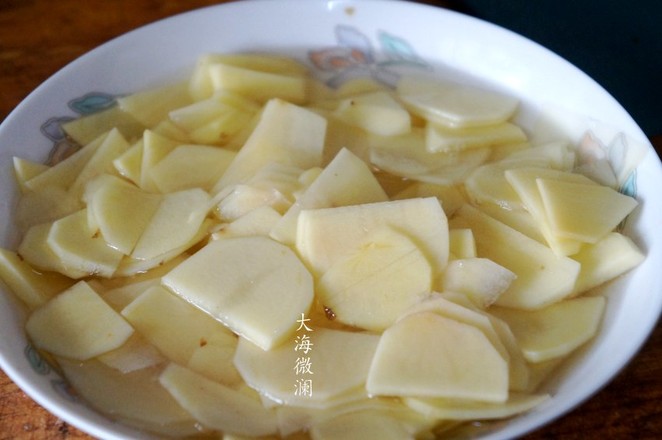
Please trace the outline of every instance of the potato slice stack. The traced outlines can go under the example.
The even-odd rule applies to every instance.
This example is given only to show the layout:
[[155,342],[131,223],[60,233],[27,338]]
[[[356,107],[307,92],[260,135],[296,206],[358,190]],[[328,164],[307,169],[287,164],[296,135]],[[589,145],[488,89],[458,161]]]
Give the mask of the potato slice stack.
[[82,148],[51,167],[16,158],[14,164],[21,197],[15,218],[23,236],[16,251],[0,250],[0,277],[30,311],[25,328],[34,346],[51,356],[81,396],[110,418],[146,430],[180,437],[218,431],[226,438],[417,438],[442,434],[468,421],[506,418],[533,409],[550,397],[539,386],[557,365],[597,333],[607,300],[592,290],[636,267],[645,256],[617,227],[637,206],[636,200],[577,172],[575,147],[564,142],[530,144],[528,134],[514,122],[519,102],[509,96],[436,78],[403,77],[394,89],[369,80],[353,80],[334,91],[312,77],[305,65],[286,57],[252,54],[203,55],[188,81],[121,97],[114,108],[64,124],[63,129]]

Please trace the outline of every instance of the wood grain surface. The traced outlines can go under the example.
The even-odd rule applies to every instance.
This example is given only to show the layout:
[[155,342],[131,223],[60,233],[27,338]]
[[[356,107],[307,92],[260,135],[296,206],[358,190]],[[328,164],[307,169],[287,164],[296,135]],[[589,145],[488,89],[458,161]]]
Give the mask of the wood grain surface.
[[[0,0],[0,120],[4,119],[9,112],[36,87],[59,69],[79,56],[114,37],[147,23],[185,11],[222,2],[210,0],[119,0],[107,1],[97,0],[82,2],[78,0]],[[636,358],[606,387],[575,410],[526,437],[530,439],[662,439],[662,326],[659,324]],[[90,439],[87,435],[50,414],[25,395],[4,373],[0,371],[0,440],[17,439],[39,440],[62,439]],[[658,153],[662,152],[662,136],[652,136]],[[454,7],[455,3],[439,1],[423,1],[438,6]]]

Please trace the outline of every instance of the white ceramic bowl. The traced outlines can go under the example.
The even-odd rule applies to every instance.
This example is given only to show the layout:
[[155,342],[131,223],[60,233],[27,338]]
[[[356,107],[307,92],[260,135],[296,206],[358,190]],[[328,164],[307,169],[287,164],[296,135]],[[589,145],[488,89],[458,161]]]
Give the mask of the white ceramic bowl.
[[[481,434],[484,439],[513,438],[534,429],[567,412],[605,385],[633,356],[650,333],[662,309],[662,234],[658,234],[662,215],[662,172],[658,157],[635,122],[607,92],[579,70],[547,50],[502,28],[453,12],[423,5],[381,0],[326,0],[312,1],[280,0],[272,1],[242,1],[194,11],[152,24],[113,40],[68,65],[35,90],[4,122],[0,128],[0,246],[14,247],[18,240],[11,218],[17,195],[10,164],[13,155],[43,162],[59,138],[58,119],[74,117],[88,106],[104,104],[98,92],[86,101],[71,101],[96,91],[113,96],[132,92],[188,75],[198,55],[209,52],[270,51],[286,54],[310,62],[314,53],[324,58],[333,55],[345,60],[344,67],[334,71],[317,71],[330,81],[339,81],[347,75],[366,74],[386,79],[399,69],[431,68],[464,81],[482,83],[520,97],[522,104],[521,124],[531,124],[541,108],[549,104],[587,116],[582,119],[571,119],[580,130],[569,131],[577,137],[588,127],[607,147],[618,132],[631,144],[645,145],[647,155],[630,182],[642,206],[628,221],[626,231],[647,254],[644,264],[607,288],[608,306],[601,332],[592,344],[578,353],[558,378],[548,386],[554,397],[530,413],[493,426]],[[64,382],[29,349],[23,327],[25,315],[8,292],[1,291],[0,304],[0,367],[31,397],[54,414],[94,436],[107,439],[146,437],[130,429],[113,423],[69,397]]]

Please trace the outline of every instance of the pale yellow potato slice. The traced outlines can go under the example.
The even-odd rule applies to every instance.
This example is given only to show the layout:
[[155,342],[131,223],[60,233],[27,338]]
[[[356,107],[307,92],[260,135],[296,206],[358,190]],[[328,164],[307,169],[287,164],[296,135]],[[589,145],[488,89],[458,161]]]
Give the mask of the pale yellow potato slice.
[[142,260],[151,260],[159,257],[190,242],[192,238],[196,236],[206,217],[210,207],[210,198],[208,193],[198,188],[193,188],[164,195],[158,207],[137,242],[131,254],[132,258]]
[[526,134],[519,126],[509,122],[504,122],[496,124],[474,127],[454,128],[432,123],[427,123],[425,131],[425,141],[426,149],[431,152],[452,152],[470,148],[483,147],[522,142],[527,139]]
[[519,104],[516,98],[495,92],[436,78],[434,79],[408,75],[402,77],[397,85],[397,93],[411,112],[433,122],[451,127],[468,127],[494,124],[506,121],[512,117],[517,109]]
[[120,109],[130,115],[147,128],[153,128],[166,118],[171,110],[185,106],[191,103],[192,99],[188,90],[188,81],[185,81],[163,86],[150,88],[121,97],[117,99],[117,103]]
[[177,147],[169,153],[149,170],[150,177],[157,189],[162,193],[168,193],[197,187],[209,192],[236,156],[236,152],[219,147],[204,145],[185,144]]
[[193,352],[186,366],[192,370],[214,381],[231,387],[235,387],[242,383],[242,379],[234,365],[233,360],[238,342],[237,339],[229,339],[225,341],[214,340],[202,345],[197,346]]
[[396,418],[390,417],[389,413],[372,410],[364,410],[343,414],[313,425],[310,431],[311,440],[360,440],[369,439],[400,440],[411,439],[412,435],[408,431]]
[[155,192],[158,190],[151,178],[150,169],[177,147],[182,144],[180,142],[166,137],[157,133],[152,130],[145,130],[142,139],[142,158],[140,170],[140,182],[139,186],[145,190]]
[[70,193],[75,197],[81,197],[88,182],[100,175],[105,174],[112,174],[116,171],[112,164],[113,160],[130,148],[130,144],[127,141],[117,129],[112,129],[99,147],[87,162],[76,178],[69,189]]
[[155,214],[162,200],[162,196],[148,193],[118,177],[106,175],[99,181],[99,185],[94,191],[88,203],[88,210],[99,229],[103,238],[110,246],[126,255],[130,255]]
[[133,371],[156,366],[163,363],[167,362],[167,358],[160,353],[157,348],[148,342],[138,333],[134,332],[120,347],[97,356],[96,359],[107,366],[117,370],[123,373],[129,373]]
[[508,353],[509,365],[509,390],[519,392],[523,392],[530,391],[531,377],[530,365],[526,360],[516,338],[510,329],[508,324],[492,315],[487,311],[483,311],[483,313],[489,320],[500,341]]
[[215,208],[214,213],[222,222],[231,222],[240,218],[246,215],[252,211],[264,207],[270,207],[275,210],[280,214],[286,212],[292,204],[288,197],[275,188],[261,188],[257,187],[252,184],[238,184],[225,189],[215,196],[214,200],[220,199]]
[[562,181],[538,177],[536,181],[546,216],[553,233],[562,238],[573,239],[594,244],[610,232],[636,208],[638,203],[634,198],[620,193],[612,188],[600,185]]
[[[302,328],[290,341],[266,351],[244,338],[240,338],[234,361],[239,372],[247,384],[272,400],[297,406],[322,408],[328,406],[329,402],[365,383],[369,367],[380,337],[374,334],[327,329],[313,326],[309,332]],[[310,393],[297,392],[297,382],[310,380]],[[304,340],[310,342],[309,346],[303,343]]]
[[81,278],[81,274],[90,275],[97,275],[103,277],[111,277],[117,268],[123,256],[122,252],[110,246],[100,234],[98,230],[91,230],[89,226],[87,209],[83,209],[54,222],[49,230],[46,243],[52,252],[61,262],[60,270],[63,274],[75,279]]
[[508,363],[496,349],[482,331],[474,326],[445,317],[433,312],[422,312],[406,316],[384,332],[381,338],[371,365],[366,384],[367,391],[372,395],[459,398],[498,403],[506,401],[508,396]]
[[467,202],[462,187],[458,185],[448,184],[439,184],[420,182],[413,182],[403,190],[393,195],[390,199],[397,200],[412,198],[427,197],[433,196],[438,198],[446,215],[449,217],[460,207]]
[[[47,240],[53,223],[42,223],[29,228],[24,235],[19,245],[17,253],[28,263],[36,269],[63,274],[64,272],[60,258],[56,256],[47,244]],[[75,271],[75,278],[81,278],[87,274],[83,271]],[[72,273],[72,267],[67,270]]]
[[142,177],[142,167],[144,143],[143,139],[141,138],[128,148],[124,153],[113,159],[113,165],[119,174],[120,175],[136,185],[140,186]]
[[123,373],[94,360],[83,362],[58,358],[58,365],[62,368],[64,375],[80,396],[87,401],[90,405],[117,422],[169,436],[179,436],[183,437],[199,435],[204,430],[188,411],[181,407],[177,401],[157,382],[163,368],[157,367],[140,369],[127,373]]
[[508,307],[527,309],[540,308],[564,298],[572,293],[581,266],[578,262],[567,257],[558,256],[549,248],[472,207],[466,204],[456,214],[460,221],[472,229],[476,240],[478,256],[489,259],[511,271],[517,276],[506,291],[501,294],[497,300],[496,304]]
[[238,334],[245,337],[265,350],[280,344],[295,328],[297,319],[310,308],[313,298],[313,280],[308,270],[291,249],[267,237],[254,236],[230,238],[214,241],[208,244],[164,277],[163,283],[183,298],[221,321]]
[[434,277],[444,269],[448,260],[448,229],[446,217],[436,197],[380,202],[333,208],[307,209],[301,211],[297,226],[296,249],[314,273],[321,277],[335,262],[349,251],[355,248],[356,244],[364,240],[371,230],[381,226],[389,226],[409,235],[420,248],[431,263]]
[[26,182],[30,179],[40,174],[49,168],[47,165],[18,157],[13,157],[13,165],[15,177],[22,194],[25,194],[27,189]]
[[426,299],[412,306],[402,315],[403,317],[416,314],[423,312],[431,312],[452,320],[469,325],[478,329],[482,332],[489,341],[495,350],[502,356],[504,360],[509,361],[509,352],[494,329],[489,317],[480,311],[476,310],[472,302],[464,295],[460,293],[452,292],[441,294],[435,292]]
[[245,130],[252,128],[255,117],[254,112],[248,112],[235,110],[221,115],[205,124],[198,127],[188,133],[191,141],[200,144],[226,146],[233,149],[239,149],[243,141],[246,137]]
[[161,121],[152,129],[155,133],[168,138],[181,142],[182,144],[191,143],[192,141],[188,133],[183,130],[176,125],[169,119],[165,119]]
[[286,244],[294,244],[299,214],[302,209],[309,209],[351,205],[385,201],[389,199],[366,163],[348,149],[343,148],[313,181],[297,199],[295,203],[287,210],[283,217],[270,233],[271,237]]
[[572,171],[575,165],[576,157],[576,152],[574,147],[565,141],[555,141],[541,144],[536,144],[530,148],[519,149],[504,157],[499,162],[507,168],[533,167],[544,168],[552,168],[561,171]]
[[494,308],[490,311],[509,325],[526,359],[531,362],[541,362],[567,355],[591,339],[597,332],[602,318],[606,302],[604,297],[597,296],[593,297],[582,297],[561,301],[539,310],[530,311],[501,308]]
[[84,207],[79,198],[74,196],[67,190],[57,186],[49,186],[33,191],[28,190],[22,197],[20,197],[16,206],[15,219],[16,223],[20,230],[24,232],[33,226],[43,223],[52,222],[80,210]]
[[165,288],[157,285],[149,288],[122,310],[121,314],[141,335],[169,359],[182,365],[186,365],[195,351],[199,346],[217,341],[222,345],[231,344],[235,337],[224,325],[180,298]]
[[169,114],[169,118],[176,126],[189,133],[193,132],[224,116],[238,112],[248,114],[253,114],[259,111],[260,105],[254,101],[236,93],[224,90],[216,92],[213,96],[203,100],[196,101],[186,106],[172,110]]
[[107,131],[85,145],[79,150],[42,172],[25,182],[25,186],[32,191],[36,191],[50,187],[57,187],[66,190],[72,185],[89,160],[101,146],[108,135]]
[[282,218],[281,214],[269,206],[262,206],[249,212],[230,223],[220,225],[217,230],[212,233],[211,238],[214,240],[231,237],[252,236],[269,236],[271,231],[278,223]]
[[581,269],[573,293],[577,295],[587,291],[623,274],[637,266],[645,259],[645,255],[629,237],[617,232],[611,232],[594,244],[587,244],[576,254],[571,257],[581,263]]
[[502,403],[496,403],[476,402],[468,400],[458,400],[434,398],[426,398],[408,397],[403,400],[411,408],[428,417],[432,417],[444,420],[487,420],[508,418],[530,410],[551,398],[548,394],[541,394],[511,393],[507,401]]
[[226,90],[240,94],[260,102],[265,102],[274,98],[282,99],[295,104],[302,104],[307,102],[307,87],[308,79],[306,75],[300,74],[287,74],[268,72],[223,63],[223,62],[209,64],[208,73],[214,91]]
[[321,165],[326,127],[326,119],[309,110],[279,99],[271,99],[265,105],[256,126],[231,164],[214,188],[214,192],[218,192],[224,188],[250,179],[256,172],[267,164],[274,162],[286,165],[292,165],[305,169]]
[[451,260],[456,259],[476,258],[476,245],[473,233],[470,228],[453,228],[449,230],[449,252],[452,257]]
[[470,173],[464,183],[464,187],[467,193],[469,199],[473,204],[482,208],[485,204],[492,204],[509,211],[518,210],[523,210],[524,206],[520,197],[509,182],[506,179],[505,172],[510,166],[498,163],[489,163],[479,166]]
[[41,272],[37,271],[27,262],[16,253],[6,249],[0,248],[0,280],[31,310],[36,308],[42,305],[55,295],[67,289],[73,284],[72,280],[56,272]]
[[199,57],[194,71],[191,77],[189,88],[191,94],[195,100],[200,100],[211,96],[214,92],[213,82],[209,70],[212,65],[218,63],[264,72],[284,75],[295,76],[303,75],[308,72],[308,68],[303,64],[291,58],[278,55],[262,53],[244,53],[242,54],[207,54]]
[[133,328],[116,312],[85,282],[81,281],[53,298],[30,314],[26,323],[26,330],[32,342],[39,348],[47,351],[52,354],[78,360],[86,360],[119,347],[133,334]]
[[204,426],[224,432],[255,437],[277,433],[277,423],[274,411],[263,407],[260,400],[211,380],[185,367],[172,363],[159,375],[159,382],[173,397],[176,401],[190,413]]
[[377,91],[353,96],[340,101],[335,113],[340,118],[351,125],[353,125],[371,133],[383,136],[390,136],[399,135],[407,133],[411,130],[411,116],[403,106],[387,91]]
[[352,326],[374,331],[382,331],[395,322],[403,312],[429,295],[432,285],[432,269],[428,260],[409,236],[389,227],[382,227],[374,230],[346,254],[333,263],[317,282],[316,292],[320,302],[334,314],[338,321]]
[[104,133],[114,128],[119,129],[126,138],[131,139],[138,138],[146,127],[142,124],[131,115],[121,109],[116,104],[108,109],[80,117],[62,124],[62,128],[70,138],[80,145],[86,145]]
[[487,258],[474,257],[458,259],[449,262],[441,279],[441,289],[466,294],[479,308],[486,308],[493,304],[503,292],[507,290],[516,277],[513,272]]
[[196,246],[200,246],[204,245],[209,237],[210,232],[213,228],[215,222],[210,219],[205,219],[199,229],[190,240],[162,254],[150,259],[139,259],[129,256],[125,256],[120,262],[115,272],[115,276],[120,277],[133,277],[162,268],[171,267],[172,262],[177,261],[179,258],[188,256],[185,252],[194,251]]
[[530,167],[523,167],[506,170],[504,176],[518,195],[526,208],[537,222],[540,231],[548,245],[559,255],[571,255],[577,252],[581,246],[581,242],[571,237],[562,237],[555,233],[552,229],[539,191],[536,182],[538,178],[545,178],[567,182],[584,183],[590,185],[597,185],[593,181],[582,175],[550,168]]

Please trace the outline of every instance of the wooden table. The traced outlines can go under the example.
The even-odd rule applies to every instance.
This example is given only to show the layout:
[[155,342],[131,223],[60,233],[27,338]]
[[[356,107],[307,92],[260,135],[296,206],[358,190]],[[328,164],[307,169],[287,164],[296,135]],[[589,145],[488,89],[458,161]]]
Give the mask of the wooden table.
[[[76,0],[0,0],[0,120],[4,118],[28,93],[60,68],[80,55],[118,35],[155,20],[192,9],[222,2],[211,0],[126,0],[83,2]],[[662,438],[662,325],[658,325],[638,356],[604,389],[571,413],[527,436],[526,439],[645,439]],[[48,413],[29,398],[0,371],[0,440],[11,439],[86,439],[90,437]],[[651,136],[658,152],[662,152],[662,136]],[[448,6],[445,1],[425,1],[425,3]]]

